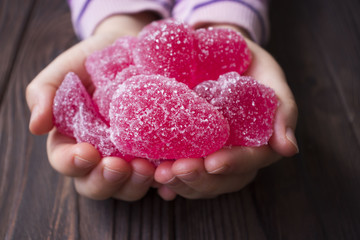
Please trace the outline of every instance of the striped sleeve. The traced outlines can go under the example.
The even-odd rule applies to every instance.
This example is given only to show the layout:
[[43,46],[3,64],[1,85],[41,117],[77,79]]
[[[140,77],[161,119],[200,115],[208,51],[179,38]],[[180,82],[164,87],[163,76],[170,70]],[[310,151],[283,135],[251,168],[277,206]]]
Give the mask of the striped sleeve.
[[170,17],[170,13],[172,8],[172,0],[67,0],[70,7],[72,16],[72,22],[76,33],[80,39],[88,38],[93,32],[98,24],[103,20],[108,17],[112,15],[119,14],[123,14],[136,13],[147,10],[153,11],[157,13],[163,18]]
[[173,12],[173,16],[178,19],[185,21],[194,26],[200,25],[203,23],[225,23],[234,24],[247,30],[254,41],[260,44],[264,44],[268,41],[269,33],[268,6],[268,0],[177,0]]

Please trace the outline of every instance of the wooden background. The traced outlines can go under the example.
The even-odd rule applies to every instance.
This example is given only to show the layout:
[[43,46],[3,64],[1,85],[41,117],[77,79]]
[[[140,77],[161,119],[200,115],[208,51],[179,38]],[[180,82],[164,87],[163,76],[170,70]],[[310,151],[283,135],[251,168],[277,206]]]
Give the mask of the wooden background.
[[356,0],[304,0],[300,1],[272,0],[271,10],[272,38],[266,47],[282,65],[296,97],[300,113],[297,131],[300,153],[292,158],[285,159],[261,171],[255,181],[240,192],[224,195],[212,200],[186,200],[180,197],[171,202],[162,201],[153,190],[142,200],[132,203],[113,200],[93,201],[77,195],[70,179],[57,174],[48,163],[45,150],[46,136],[33,136],[28,131],[29,110],[26,105],[24,92],[27,85],[37,73],[59,54],[77,41],[72,29],[69,11],[64,0],[0,0],[0,239],[220,239],[360,239],[360,93],[360,2]]

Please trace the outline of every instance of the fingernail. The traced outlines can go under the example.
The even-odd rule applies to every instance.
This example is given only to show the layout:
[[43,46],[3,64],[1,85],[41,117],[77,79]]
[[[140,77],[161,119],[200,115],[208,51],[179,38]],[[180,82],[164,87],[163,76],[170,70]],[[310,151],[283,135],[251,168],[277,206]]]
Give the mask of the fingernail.
[[207,173],[212,174],[219,174],[224,173],[228,168],[229,170],[229,166],[225,165],[222,166],[213,170]]
[[109,182],[117,182],[123,180],[127,177],[128,174],[126,173],[114,170],[107,167],[104,167],[103,172],[103,177]]
[[75,166],[77,166],[79,168],[86,169],[91,167],[95,165],[96,163],[86,160],[78,156],[75,156],[74,158],[74,162]]
[[296,138],[294,132],[291,128],[287,128],[286,133],[286,137],[292,144],[296,149],[296,153],[299,153],[299,150]]
[[151,177],[141,174],[137,172],[133,172],[133,178],[132,180],[137,183],[140,184],[144,184],[148,182],[151,178]]
[[191,171],[191,172],[183,174],[177,175],[180,179],[188,182],[192,182],[196,180],[198,178],[199,174],[197,171]]

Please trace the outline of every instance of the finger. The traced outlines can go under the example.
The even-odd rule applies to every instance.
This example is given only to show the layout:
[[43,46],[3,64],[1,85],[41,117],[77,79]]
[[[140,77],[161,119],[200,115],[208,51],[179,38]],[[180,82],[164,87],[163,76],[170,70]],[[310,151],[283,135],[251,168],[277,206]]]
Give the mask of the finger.
[[97,200],[101,200],[109,198],[115,194],[125,183],[130,176],[132,170],[130,164],[124,160],[120,158],[114,157],[105,157],[89,174],[83,177],[79,177],[74,180],[76,189],[78,193],[89,198]]
[[162,186],[158,188],[158,193],[161,198],[166,201],[170,201],[175,199],[177,195],[176,193],[164,185],[162,185]]
[[194,196],[201,196],[201,198],[207,198],[214,197],[220,194],[232,192],[239,190],[249,183],[255,176],[257,171],[253,171],[239,174],[238,173],[220,174],[208,174],[205,168],[204,162],[198,161],[191,161],[194,159],[182,159],[176,161],[172,167],[174,173],[178,179],[187,184],[190,188],[194,189],[198,194]]
[[75,139],[66,136],[60,133],[55,129],[49,133],[47,141],[47,148],[48,158],[51,165],[55,170],[67,176],[78,177],[86,175],[89,172],[100,162],[101,158],[99,152],[91,145],[87,143],[82,143],[76,144]]
[[267,166],[273,163],[281,158],[281,156],[274,152],[269,146],[255,147],[244,147],[237,146],[230,148],[224,148],[206,157],[204,161],[204,165],[206,170],[209,174],[242,174],[255,171],[259,169]]
[[[204,159],[194,159],[189,158],[185,159],[180,159],[176,160],[172,166],[172,171],[176,177],[178,179],[194,192],[198,194],[191,193],[195,197],[201,196],[203,198],[207,198],[212,197],[218,194],[220,189],[218,188],[219,184],[223,180],[222,176],[218,175],[211,175],[207,173],[204,164]],[[181,191],[178,193],[183,195],[187,194],[186,192],[182,193]]]
[[269,141],[270,146],[277,152],[283,156],[287,156],[289,157],[299,152],[297,141],[295,135],[295,131],[298,112],[297,114],[297,108],[294,99],[289,99],[286,101],[280,101],[280,104],[276,112],[274,124],[274,131],[272,136]]
[[166,189],[170,189],[173,192],[184,197],[189,198],[196,198],[198,195],[195,191],[180,180],[172,173],[172,166],[174,162],[170,161],[166,162],[164,162],[160,164],[157,168],[155,172],[155,180],[161,184],[162,184],[167,187],[164,190],[161,186],[160,190],[160,193],[164,193],[164,191],[166,191],[164,195],[164,197],[165,195],[170,192]]
[[[172,163],[165,164],[161,166],[161,165],[157,168],[161,167],[157,176],[157,180],[175,193],[179,195],[189,199],[206,198],[212,197],[213,194],[210,190],[209,193],[205,192],[200,192],[190,186],[186,181],[182,181],[181,178],[190,180],[194,182],[202,177],[204,177],[199,169],[202,164],[203,166],[203,159],[179,159]],[[174,167],[180,173],[181,179],[173,172]],[[161,177],[158,176],[162,173]],[[177,163],[179,160],[180,164]],[[206,188],[206,186],[203,187]]]
[[121,189],[117,191],[113,197],[119,199],[127,201],[133,201],[141,199],[147,192],[153,182],[155,167],[148,160],[144,159],[135,159],[130,162],[132,168],[132,172],[131,176]]

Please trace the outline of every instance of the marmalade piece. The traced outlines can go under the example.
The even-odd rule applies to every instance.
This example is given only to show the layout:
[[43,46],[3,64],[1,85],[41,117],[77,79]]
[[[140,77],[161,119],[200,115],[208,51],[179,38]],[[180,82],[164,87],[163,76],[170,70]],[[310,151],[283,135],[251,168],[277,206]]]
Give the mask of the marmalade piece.
[[137,41],[137,37],[122,37],[117,40],[111,45],[99,51],[97,51],[92,54],[86,59],[85,66],[88,73],[89,73],[94,84],[98,88],[100,88],[116,78],[117,74],[129,66],[134,64],[133,60],[132,51]]
[[90,111],[97,112],[96,107],[93,103],[91,98],[82,83],[78,76],[74,72],[69,72],[65,77],[62,83],[56,92],[54,99],[53,106],[53,118],[54,124],[60,132],[66,135],[73,136],[74,124],[74,118],[78,111],[80,107],[84,106]]
[[247,146],[259,146],[267,144],[273,132],[273,121],[278,103],[277,97],[272,89],[262,84],[248,76],[241,76],[235,72],[230,72],[219,77],[218,81],[206,81],[198,85],[194,90],[200,97],[204,98],[223,114],[228,121],[230,126],[230,135],[226,145]]
[[195,41],[194,43],[196,55],[196,68],[195,77],[198,83],[207,80],[213,80],[218,79],[220,75],[230,72],[235,71],[241,75],[247,70],[251,62],[251,54],[243,37],[237,32],[231,29],[219,28],[210,28],[206,29],[200,29],[195,32]]
[[110,117],[111,139],[119,149],[127,154],[152,160],[161,159],[195,158],[203,157],[220,149],[228,139],[229,133],[229,127],[226,119],[210,104],[205,99],[198,97],[196,93],[191,90],[184,84],[172,79],[159,75],[139,75],[131,78],[124,82],[118,89],[114,95],[110,107]]
[[54,100],[53,109],[54,123],[59,132],[74,138],[79,142],[87,142],[91,144],[100,152],[101,156],[115,156],[123,158],[127,161],[133,158],[121,153],[110,140],[109,136],[110,134],[109,127],[102,118],[97,109],[90,96],[81,82],[78,76],[74,73],[68,73],[56,93]]
[[197,83],[193,81],[194,64],[193,43],[193,30],[187,25],[181,22],[170,19],[150,23],[139,34],[138,42],[134,51],[134,61],[137,66],[141,66],[146,70],[154,74],[159,74],[170,78],[174,78],[178,81],[187,84],[190,88],[194,87]]
[[110,120],[109,115],[110,103],[113,95],[119,86],[129,78],[133,76],[138,75],[145,72],[145,71],[140,69],[140,68],[134,66],[130,66],[119,73],[117,74],[116,78],[100,88],[96,88],[93,95],[93,99],[97,106],[98,106],[100,114],[102,115],[107,122],[108,124]]

